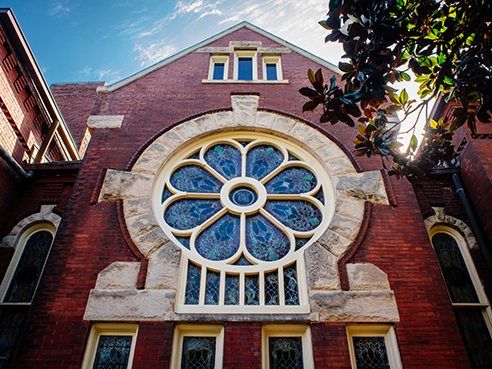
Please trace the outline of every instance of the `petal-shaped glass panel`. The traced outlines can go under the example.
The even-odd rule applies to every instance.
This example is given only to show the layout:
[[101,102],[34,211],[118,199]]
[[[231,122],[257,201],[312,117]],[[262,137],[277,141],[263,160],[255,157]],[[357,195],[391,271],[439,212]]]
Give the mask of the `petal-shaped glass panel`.
[[234,255],[239,248],[240,232],[240,217],[229,214],[226,214],[210,226],[197,237],[195,247],[198,253],[209,260],[224,260]]
[[249,252],[256,258],[263,261],[275,261],[284,257],[290,251],[290,243],[286,234],[276,227],[264,217],[259,214],[246,218],[246,246]]
[[281,151],[274,147],[269,145],[260,145],[256,146],[249,151],[247,155],[246,170],[246,175],[255,179],[259,180],[264,177],[271,172],[280,165],[284,161],[284,157]]
[[315,188],[317,184],[317,180],[314,174],[308,169],[301,167],[291,167],[282,171],[265,185],[265,187],[268,193],[277,194],[297,194],[309,192]]
[[238,177],[241,175],[241,153],[234,147],[230,145],[224,144],[219,144],[213,146],[206,151],[205,155],[205,159],[208,164],[227,179],[230,179]]
[[222,207],[220,200],[196,199],[182,199],[172,203],[165,211],[164,215],[164,219],[169,226],[179,230],[189,230],[201,224],[219,211]]
[[265,205],[265,209],[283,224],[288,227],[296,231],[311,231],[320,225],[322,220],[322,214],[318,207],[308,201],[294,200],[269,200]]
[[170,181],[173,187],[179,190],[188,192],[205,193],[219,193],[222,185],[214,176],[199,166],[193,165],[189,165],[178,168],[171,176]]

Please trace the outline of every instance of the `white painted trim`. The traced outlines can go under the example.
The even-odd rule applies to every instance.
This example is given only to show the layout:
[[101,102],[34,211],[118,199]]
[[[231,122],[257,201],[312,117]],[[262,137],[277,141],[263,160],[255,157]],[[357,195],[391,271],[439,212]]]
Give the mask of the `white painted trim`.
[[224,327],[220,325],[190,324],[180,324],[175,327],[173,338],[170,369],[177,369],[181,368],[181,364],[183,344],[183,338],[187,336],[196,337],[216,337],[215,354],[215,364],[214,369],[222,369],[224,340]]
[[97,88],[97,92],[112,92],[129,84],[165,66],[205,46],[242,28],[247,28],[263,36],[268,38],[277,43],[315,62],[338,74],[342,74],[338,67],[333,64],[298,47],[264,30],[245,21],[244,21],[236,25],[199,43],[184,50],[149,67],[135,74],[117,82],[111,85],[101,86]]
[[352,337],[384,337],[389,362],[391,369],[401,369],[403,368],[399,351],[396,334],[393,326],[388,324],[351,324],[346,326],[351,363],[353,369],[357,369],[354,347]]
[[303,363],[304,368],[314,369],[314,361],[310,325],[292,324],[269,324],[262,326],[262,336],[261,338],[262,342],[261,346],[262,352],[262,369],[270,369],[269,337],[301,337],[303,356]]
[[110,323],[97,323],[92,326],[87,343],[82,364],[80,369],[91,369],[96,355],[100,336],[131,336],[132,339],[129,357],[127,369],[132,369],[133,361],[137,338],[138,328],[138,324]]
[[[229,55],[211,55],[210,58],[210,63],[209,67],[208,80],[215,81],[221,81],[228,80],[229,60]],[[214,80],[213,78],[214,72],[214,68],[216,63],[224,63],[224,67],[223,78],[220,80]]]
[[[252,50],[238,50],[236,49],[234,53],[234,61],[233,78],[234,80],[238,80],[239,68],[239,58],[252,58],[252,80],[258,80],[258,75],[257,77],[258,72],[257,59],[257,53],[256,49]],[[248,81],[250,80],[245,80]]]
[[205,79],[201,81],[204,84],[289,84],[289,80],[262,80],[264,79],[258,80],[235,80],[231,79],[227,80],[219,80]]
[[283,80],[283,75],[282,70],[281,59],[280,55],[268,55],[263,54],[262,61],[263,80],[268,82],[267,77],[267,70],[266,65],[269,64],[275,64],[276,66],[277,77],[277,81]]

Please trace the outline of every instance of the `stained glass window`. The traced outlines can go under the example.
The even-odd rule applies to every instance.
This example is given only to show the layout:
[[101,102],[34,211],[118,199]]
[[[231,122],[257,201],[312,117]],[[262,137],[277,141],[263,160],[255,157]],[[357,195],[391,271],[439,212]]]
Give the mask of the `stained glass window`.
[[[167,234],[186,251],[186,256],[196,267],[189,267],[184,298],[184,305],[236,305],[299,306],[301,302],[298,274],[293,260],[301,260],[302,252],[320,236],[329,224],[333,209],[332,197],[325,195],[331,193],[331,184],[321,165],[315,165],[315,159],[299,148],[283,140],[257,133],[219,134],[216,140],[207,139],[193,144],[165,168],[159,200],[162,211],[162,225]],[[228,270],[226,281],[219,282],[214,298],[210,299],[209,273],[199,273],[202,266],[208,271]],[[200,286],[205,286],[205,300],[199,304]],[[274,275],[264,271],[276,269],[280,271],[274,284]],[[265,269],[265,263],[271,264]]]
[[218,305],[219,300],[220,286],[220,273],[213,272],[208,270],[207,275],[206,293],[205,298],[205,304],[210,305]]
[[211,369],[215,368],[215,357],[216,337],[191,337],[185,336],[183,339],[183,346],[181,364],[181,369]]
[[9,288],[4,298],[4,302],[31,302],[38,283],[52,243],[53,237],[51,233],[47,231],[40,231],[31,235],[27,241],[20,259],[11,281]]
[[270,369],[303,369],[304,367],[301,337],[269,337],[270,367]]
[[123,369],[127,368],[129,359],[132,337],[130,336],[100,336],[93,367],[93,369]]
[[354,351],[357,365],[357,369],[390,369],[390,367],[384,337],[353,337]]

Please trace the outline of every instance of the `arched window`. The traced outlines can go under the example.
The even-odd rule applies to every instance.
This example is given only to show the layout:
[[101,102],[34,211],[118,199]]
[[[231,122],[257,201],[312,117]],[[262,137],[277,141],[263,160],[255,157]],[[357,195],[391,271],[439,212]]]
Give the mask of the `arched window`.
[[305,150],[283,139],[264,134],[244,132],[217,135],[190,145],[168,163],[161,172],[155,190],[154,207],[159,223],[169,237],[182,248],[184,257],[177,308],[177,312],[241,312],[265,312],[282,310],[292,312],[309,312],[308,306],[303,256],[303,251],[322,234],[331,220],[334,210],[334,196],[331,181],[321,165]]
[[437,226],[431,229],[431,238],[441,271],[455,314],[470,361],[472,368],[483,368],[492,366],[491,311],[490,306],[468,250],[465,240],[461,234],[454,229],[443,226]]

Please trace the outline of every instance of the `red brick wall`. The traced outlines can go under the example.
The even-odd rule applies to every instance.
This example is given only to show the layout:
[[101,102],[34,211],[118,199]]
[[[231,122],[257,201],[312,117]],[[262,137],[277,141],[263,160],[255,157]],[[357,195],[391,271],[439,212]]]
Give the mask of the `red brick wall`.
[[[260,84],[202,84],[201,80],[208,77],[209,53],[193,53],[110,94],[99,94],[91,114],[110,115],[126,115],[121,129],[96,129],[64,213],[64,218],[48,262],[48,266],[29,316],[29,330],[22,335],[14,368],[49,368],[59,365],[69,368],[79,368],[87,335],[88,324],[82,318],[90,289],[94,287],[98,273],[113,261],[137,261],[125,243],[118,224],[115,203],[89,204],[102,168],[124,170],[135,154],[149,139],[168,127],[191,116],[216,109],[230,109],[230,92],[254,92],[260,94],[260,108],[284,112],[307,120],[338,139],[352,152],[356,130],[343,125],[317,124],[318,114],[301,113],[301,107],[305,100],[298,92],[299,88],[308,85],[307,68],[318,69],[319,65],[294,53],[281,55],[284,78],[290,80],[288,85]],[[404,368],[468,368],[466,354],[428,237],[415,193],[408,182],[391,179],[397,202],[397,207],[374,205],[366,238],[350,262],[371,262],[387,273],[397,301],[401,320],[396,325]],[[256,323],[226,323],[225,367],[244,367],[245,359],[251,360],[252,367],[259,367],[260,324]],[[349,367],[348,350],[343,324],[317,324],[312,327],[316,368]],[[171,326],[167,324],[143,323],[138,340],[149,346],[147,351],[137,342],[137,361],[151,367],[157,362],[167,364]],[[254,40],[263,39],[246,29],[218,40],[217,45],[227,45],[230,40]],[[381,168],[378,159],[357,158],[365,171]],[[70,96],[64,94],[59,106],[70,106]],[[60,352],[60,347],[68,341],[72,350]],[[242,348],[235,343],[240,339],[246,342]],[[326,80],[333,73],[324,69]],[[159,331],[164,337],[154,337]]]

